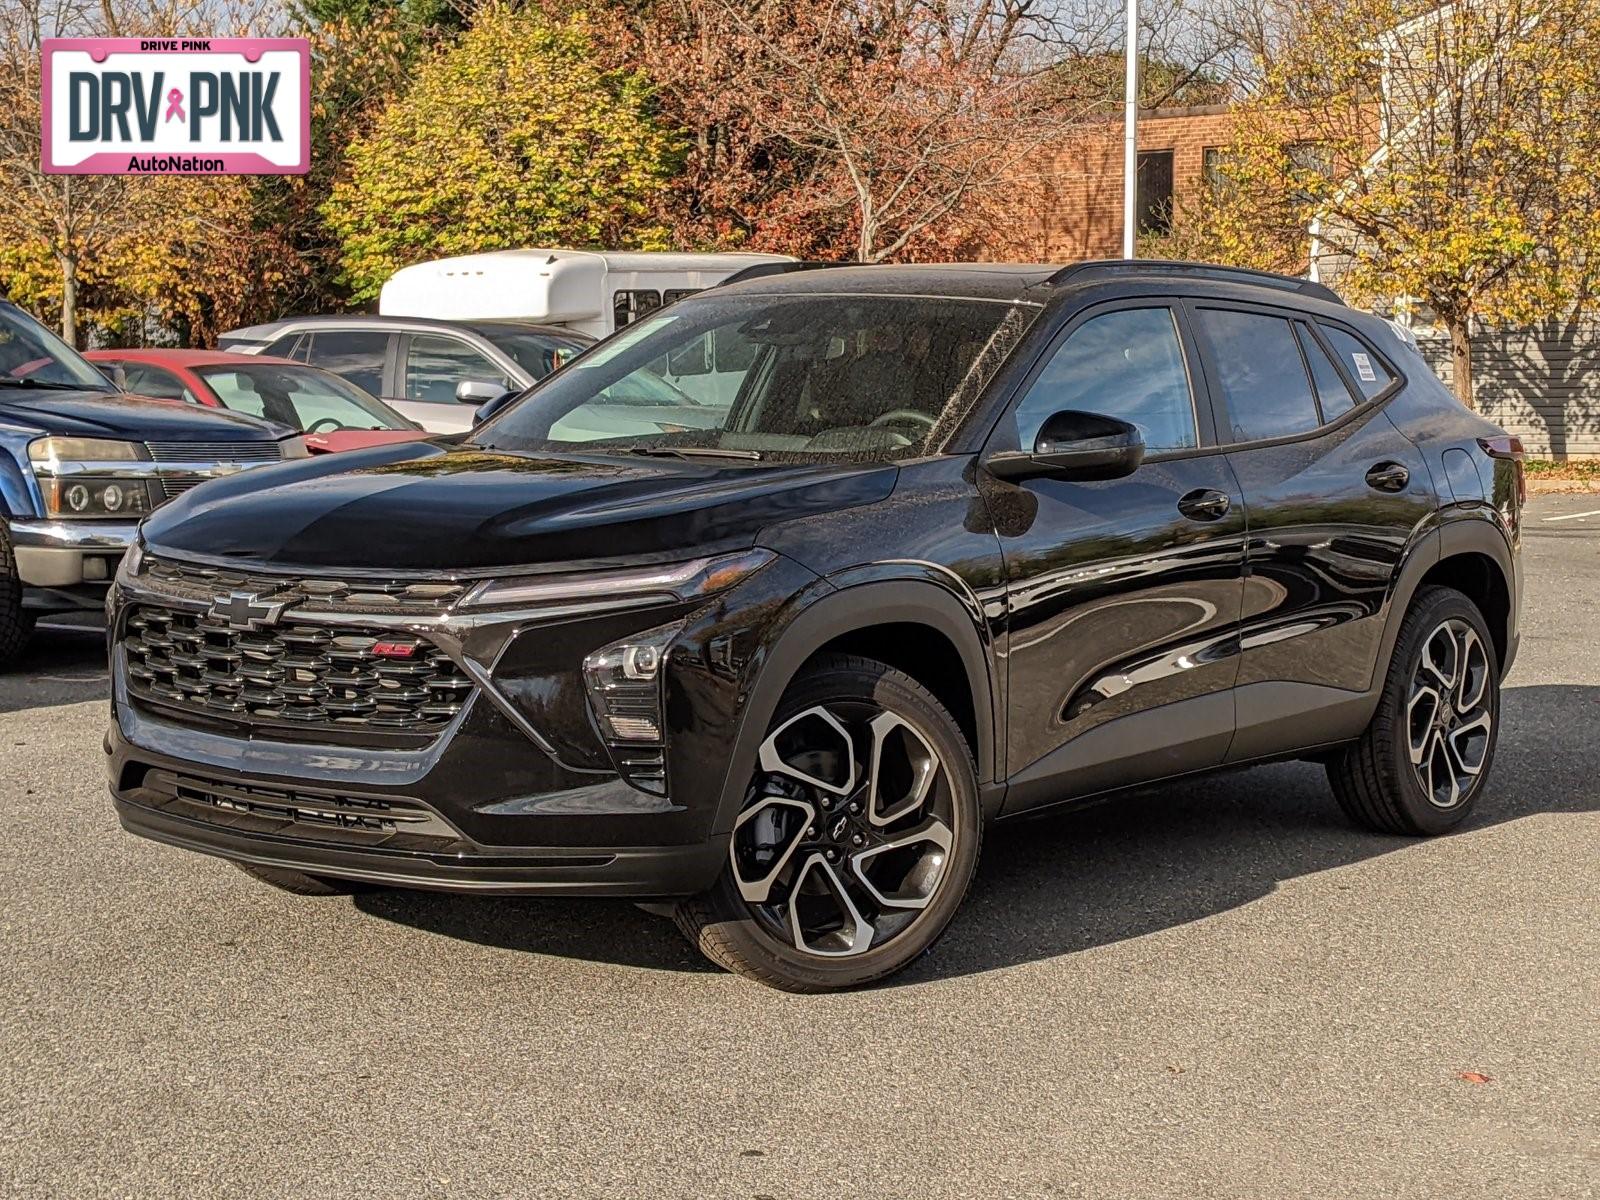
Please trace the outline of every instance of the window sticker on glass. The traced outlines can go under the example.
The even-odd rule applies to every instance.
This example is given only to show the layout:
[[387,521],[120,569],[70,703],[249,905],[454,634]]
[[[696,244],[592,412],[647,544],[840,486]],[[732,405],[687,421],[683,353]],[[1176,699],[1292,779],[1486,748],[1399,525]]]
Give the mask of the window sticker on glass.
[[1353,352],[1351,356],[1360,379],[1364,382],[1375,382],[1377,377],[1368,355],[1360,352]]

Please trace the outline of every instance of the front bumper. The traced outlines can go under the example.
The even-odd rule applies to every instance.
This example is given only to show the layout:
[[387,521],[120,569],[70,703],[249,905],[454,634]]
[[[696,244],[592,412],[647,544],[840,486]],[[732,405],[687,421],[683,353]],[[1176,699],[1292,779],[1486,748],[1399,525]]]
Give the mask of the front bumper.
[[8,525],[19,577],[24,585],[24,607],[35,610],[54,611],[100,607],[123,555],[136,539],[137,524],[89,521],[20,520]]
[[[727,860],[728,830],[730,759],[741,715],[741,677],[758,625],[813,575],[781,560],[700,606],[648,599],[637,606],[542,610],[442,611],[435,616],[327,610],[332,601],[295,606],[291,628],[322,623],[335,630],[384,629],[423,639],[455,662],[476,685],[447,724],[397,731],[345,724],[291,725],[258,717],[239,719],[203,698],[177,703],[130,682],[128,613],[148,604],[200,607],[216,588],[231,589],[226,574],[196,590],[146,571],[118,581],[111,609],[112,724],[106,739],[109,781],[119,818],[130,832],[220,857],[317,874],[439,890],[664,898],[692,895],[712,886]],[[676,621],[683,625],[664,676],[665,778],[650,786],[624,773],[602,742],[579,671],[589,650]],[[219,653],[257,653],[256,647],[231,642]],[[285,670],[300,671],[305,661],[284,659]]]
[[[318,779],[319,787],[308,787],[293,777],[229,769],[153,751],[130,742],[115,721],[106,738],[111,790],[119,821],[128,832],[181,848],[257,865],[400,887],[460,892],[661,899],[693,895],[711,886],[726,859],[725,838],[680,845],[489,845],[464,835],[442,812],[408,796],[328,786],[332,779]],[[415,823],[385,822],[381,815],[399,810]],[[608,788],[600,783],[596,798]]]

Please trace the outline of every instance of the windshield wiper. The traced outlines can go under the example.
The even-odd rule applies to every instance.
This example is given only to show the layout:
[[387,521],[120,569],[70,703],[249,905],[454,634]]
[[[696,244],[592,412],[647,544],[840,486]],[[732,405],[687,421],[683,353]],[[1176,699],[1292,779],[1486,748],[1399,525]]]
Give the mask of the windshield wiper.
[[19,388],[51,390],[89,391],[106,390],[85,384],[77,384],[0,376],[0,386]]
[[627,448],[624,453],[643,456],[672,457],[686,459],[697,457],[732,459],[751,461],[762,461],[764,456],[760,452],[752,450],[706,447],[641,446]]

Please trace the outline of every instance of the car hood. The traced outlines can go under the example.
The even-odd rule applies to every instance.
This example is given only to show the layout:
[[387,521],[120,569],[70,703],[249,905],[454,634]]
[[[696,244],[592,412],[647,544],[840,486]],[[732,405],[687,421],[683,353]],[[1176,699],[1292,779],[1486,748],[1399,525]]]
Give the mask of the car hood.
[[155,512],[142,526],[147,544],[156,555],[275,569],[343,570],[397,574],[408,572],[480,573],[558,563],[575,567],[643,556],[668,559],[749,546],[767,523],[879,501],[892,491],[897,470],[887,465],[765,465],[665,459],[629,460],[593,455],[531,456],[492,451],[437,440],[388,445],[263,468],[201,486]]
[[0,423],[37,429],[41,435],[100,437],[139,441],[176,442],[273,441],[291,432],[287,429],[235,413],[202,408],[177,401],[154,399],[119,393],[86,391],[26,390],[0,387]]

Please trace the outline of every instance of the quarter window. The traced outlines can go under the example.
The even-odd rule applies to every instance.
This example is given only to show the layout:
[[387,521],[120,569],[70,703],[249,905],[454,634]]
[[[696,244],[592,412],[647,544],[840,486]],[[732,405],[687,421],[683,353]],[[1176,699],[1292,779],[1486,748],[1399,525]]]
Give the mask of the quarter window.
[[1172,311],[1164,307],[1115,310],[1089,319],[1068,336],[1023,397],[1016,412],[1020,447],[1031,448],[1045,419],[1057,411],[1074,410],[1096,413],[1128,421],[1141,428],[1148,455],[1196,447],[1197,439],[1193,404],[1182,348]]
[[1354,407],[1355,400],[1333,363],[1311,332],[1304,324],[1296,323],[1296,332],[1310,368],[1324,421],[1333,421]]
[[406,398],[425,402],[456,403],[456,385],[465,380],[488,381],[509,386],[504,373],[479,351],[459,339],[428,335],[413,335],[409,340],[405,367],[404,394]]
[[1350,333],[1336,327],[1322,325],[1322,331],[1367,401],[1373,399],[1387,389],[1395,378],[1379,357],[1363,342]]
[[1314,393],[1290,321],[1261,313],[1216,309],[1198,309],[1196,315],[1200,329],[1209,344],[1220,389],[1228,409],[1232,440],[1241,442],[1295,435],[1316,429],[1320,422]]
[[310,342],[309,352],[303,356],[305,361],[332,372],[373,395],[381,394],[383,384],[383,373],[390,335],[385,332],[365,330],[331,330],[315,332],[306,339]]

